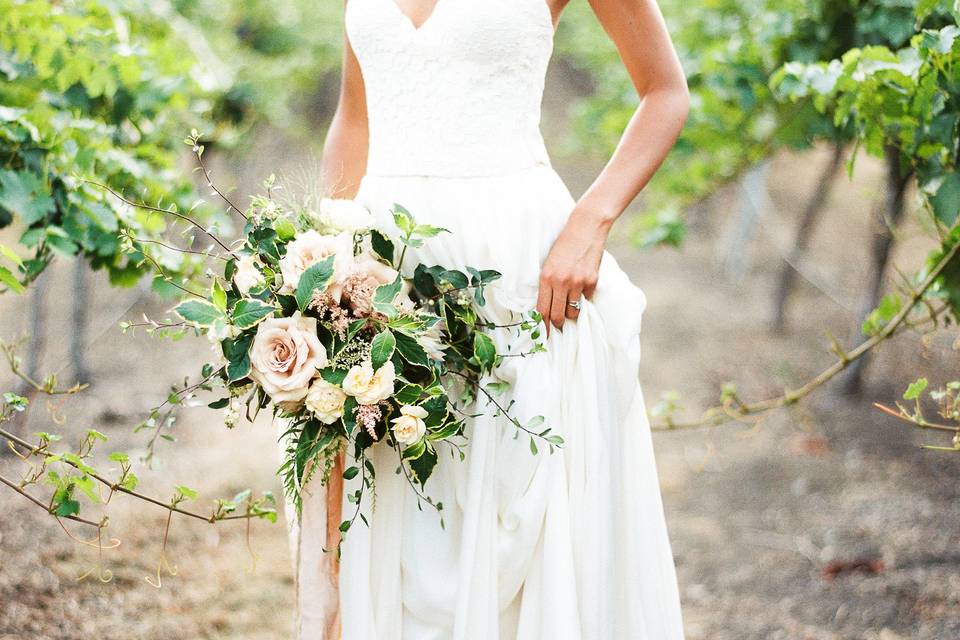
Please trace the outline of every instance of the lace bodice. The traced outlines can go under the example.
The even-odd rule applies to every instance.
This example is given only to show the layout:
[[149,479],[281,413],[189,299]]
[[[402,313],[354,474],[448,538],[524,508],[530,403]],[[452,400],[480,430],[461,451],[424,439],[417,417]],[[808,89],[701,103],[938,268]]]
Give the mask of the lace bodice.
[[393,0],[347,0],[346,31],[362,70],[366,91],[370,139],[368,175],[485,176],[503,174],[549,162],[540,131],[540,114],[546,69],[553,49],[553,22],[546,0],[439,0],[429,18],[418,29]]

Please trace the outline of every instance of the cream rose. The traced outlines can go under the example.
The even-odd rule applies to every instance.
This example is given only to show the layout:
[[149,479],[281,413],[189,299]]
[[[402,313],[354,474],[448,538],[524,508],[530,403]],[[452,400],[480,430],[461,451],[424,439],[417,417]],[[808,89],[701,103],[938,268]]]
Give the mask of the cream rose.
[[426,426],[424,420],[429,413],[422,407],[413,405],[403,405],[400,409],[400,416],[392,420],[392,432],[394,437],[398,444],[408,446],[417,442],[426,434]]
[[349,272],[352,261],[352,235],[345,233],[334,235],[322,235],[313,229],[297,235],[287,246],[287,252],[280,261],[280,269],[283,280],[280,292],[288,294],[296,290],[301,276],[308,268],[329,257],[334,255],[334,280],[340,280]]
[[347,395],[338,387],[321,378],[317,378],[310,387],[305,399],[306,408],[316,416],[322,422],[326,424],[334,424],[341,416]]
[[353,200],[324,198],[320,203],[319,212],[320,222],[329,230],[337,233],[363,231],[370,229],[374,224],[374,219],[371,213],[364,207]]
[[240,257],[236,264],[236,271],[234,275],[233,280],[241,294],[247,295],[254,288],[264,283],[265,279],[258,267],[259,263],[255,255],[245,255]]
[[375,404],[390,397],[394,391],[395,371],[393,363],[388,361],[375,372],[369,360],[360,365],[356,365],[349,370],[342,384],[343,391],[357,400],[358,404]]
[[311,381],[317,374],[317,370],[327,365],[327,353],[317,336],[317,324],[315,319],[302,316],[298,313],[288,318],[268,318],[260,323],[250,352],[251,364],[251,378],[260,385],[275,403],[294,403],[302,401],[307,394]]

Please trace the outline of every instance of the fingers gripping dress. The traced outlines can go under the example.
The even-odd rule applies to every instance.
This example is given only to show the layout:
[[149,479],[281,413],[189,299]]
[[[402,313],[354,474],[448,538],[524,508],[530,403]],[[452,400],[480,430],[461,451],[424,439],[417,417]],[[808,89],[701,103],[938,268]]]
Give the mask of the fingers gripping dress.
[[[605,252],[594,298],[585,302],[580,317],[546,339],[547,352],[526,358],[507,358],[495,375],[512,384],[502,399],[522,422],[541,413],[567,444],[560,450],[532,455],[527,438],[515,438],[515,427],[481,402],[470,412],[484,414],[469,421],[466,461],[443,453],[425,491],[444,504],[445,530],[432,508],[420,509],[389,448],[374,456],[377,498],[363,507],[370,527],[357,523],[346,536],[340,569],[339,603],[344,640],[680,640],[683,636],[678,591],[642,395],[637,381],[640,321],[646,298]],[[450,229],[407,256],[405,269],[419,262],[460,269],[468,265],[502,272],[503,278],[488,291],[484,317],[502,325],[535,308],[540,266],[575,202],[550,164],[539,129],[544,77],[553,46],[553,24],[546,0],[440,0],[429,20],[417,29],[393,0],[348,0],[346,16],[347,34],[361,66],[367,94],[370,141],[368,166],[358,196],[385,229],[394,230],[390,208],[399,202],[420,221]],[[324,553],[324,492],[316,490],[305,502],[302,522],[291,531],[298,566],[298,635],[305,640],[325,640],[319,602],[331,595],[314,574]],[[506,329],[493,336],[501,351],[522,348]]]

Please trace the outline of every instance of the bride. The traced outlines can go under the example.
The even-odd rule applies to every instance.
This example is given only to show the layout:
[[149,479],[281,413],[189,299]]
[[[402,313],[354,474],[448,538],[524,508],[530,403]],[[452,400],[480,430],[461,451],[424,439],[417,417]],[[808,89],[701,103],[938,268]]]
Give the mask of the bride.
[[[516,439],[514,426],[481,401],[473,408],[465,460],[444,455],[424,491],[443,504],[443,527],[436,511],[420,506],[387,452],[377,459],[377,503],[363,509],[369,525],[352,528],[337,558],[338,524],[351,481],[312,487],[291,533],[296,569],[297,637],[307,640],[677,640],[683,637],[679,598],[643,399],[637,380],[640,320],[646,300],[604,249],[610,227],[659,167],[683,125],[689,105],[685,79],[655,0],[588,0],[616,46],[642,99],[613,157],[584,195],[575,201],[551,166],[539,129],[540,107],[555,26],[568,0],[345,0],[346,43],[340,99],[322,157],[327,193],[360,201],[374,213],[380,228],[392,229],[391,206],[399,202],[421,221],[451,230],[417,248],[414,263],[497,269],[504,277],[490,290],[482,314],[499,320],[536,309],[543,316],[546,352],[523,358],[507,358],[496,376],[510,384],[502,400],[521,421],[541,414],[566,444],[555,452],[532,453],[526,439]],[[511,336],[493,336],[503,353]]]

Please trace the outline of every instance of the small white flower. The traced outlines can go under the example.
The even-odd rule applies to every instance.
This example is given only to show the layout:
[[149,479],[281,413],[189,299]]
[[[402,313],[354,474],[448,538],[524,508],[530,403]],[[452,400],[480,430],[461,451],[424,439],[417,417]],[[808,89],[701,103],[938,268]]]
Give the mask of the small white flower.
[[398,444],[406,446],[412,445],[424,437],[426,430],[426,426],[424,420],[429,413],[422,407],[414,405],[403,405],[400,409],[401,415],[391,421],[393,425],[392,430],[393,435]]
[[263,274],[258,268],[259,262],[255,255],[244,255],[237,261],[235,274],[233,280],[241,294],[247,295],[252,289],[263,284],[265,280]]
[[341,387],[345,393],[356,398],[358,404],[375,404],[390,397],[394,393],[395,369],[393,363],[389,360],[375,372],[369,360],[362,364],[353,366],[348,372]]
[[422,334],[417,337],[417,341],[431,359],[439,361],[443,361],[447,345],[442,342],[442,336],[443,320],[437,322]]
[[319,216],[321,224],[328,230],[335,233],[346,232],[351,233],[368,230],[373,227],[375,221],[371,213],[364,207],[353,200],[324,198],[320,201]]
[[238,410],[234,405],[232,399],[224,410],[224,423],[228,428],[232,428],[236,426],[240,418],[240,414]]
[[310,387],[305,400],[306,408],[314,414],[323,424],[333,424],[341,417],[345,400],[347,396],[340,388],[328,382],[322,378],[317,378]]

